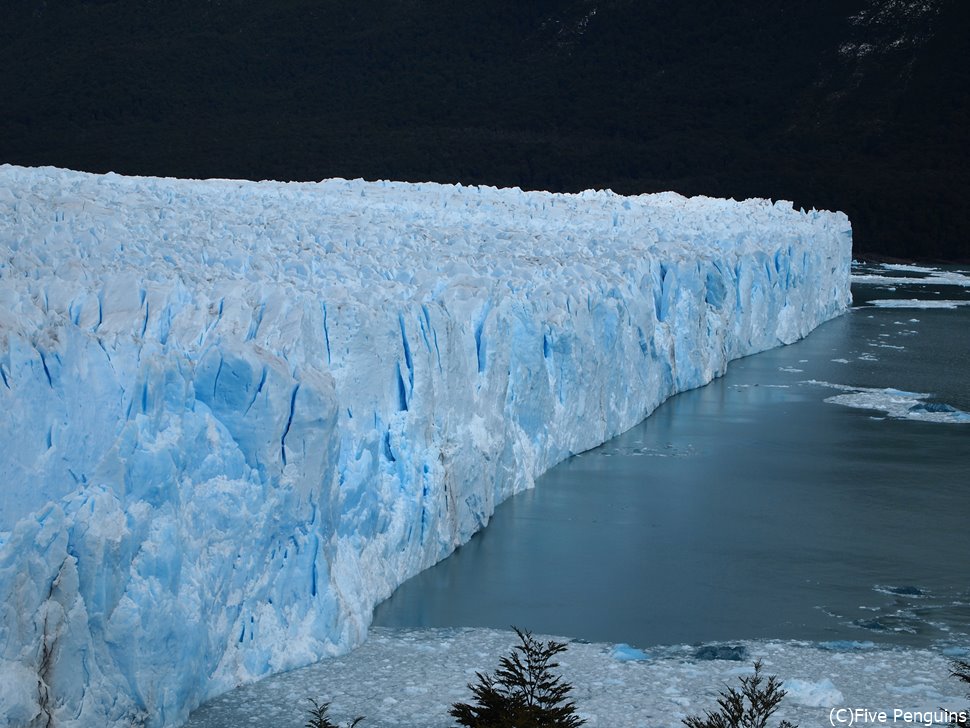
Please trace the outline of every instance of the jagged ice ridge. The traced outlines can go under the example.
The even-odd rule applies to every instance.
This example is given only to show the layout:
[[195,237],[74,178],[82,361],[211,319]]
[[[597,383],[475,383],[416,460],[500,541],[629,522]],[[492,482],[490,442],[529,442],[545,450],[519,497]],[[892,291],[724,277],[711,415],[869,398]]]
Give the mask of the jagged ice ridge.
[[449,554],[485,524],[497,504],[566,456],[597,445],[639,422],[667,397],[724,373],[728,360],[796,340],[848,307],[851,228],[843,213],[796,212],[789,203],[588,192],[572,195],[441,185],[329,180],[319,184],[151,179],[2,166],[0,181],[0,722],[11,725],[176,725],[201,701],[233,686],[346,651],[364,640],[373,607],[405,579]]

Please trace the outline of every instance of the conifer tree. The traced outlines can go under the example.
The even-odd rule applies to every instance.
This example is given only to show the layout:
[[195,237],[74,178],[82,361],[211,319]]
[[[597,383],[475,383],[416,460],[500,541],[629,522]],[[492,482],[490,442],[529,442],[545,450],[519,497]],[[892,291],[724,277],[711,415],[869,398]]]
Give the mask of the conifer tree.
[[[970,686],[970,661],[964,660],[955,660],[953,664],[952,676],[957,678]],[[970,728],[970,715],[967,715],[970,711],[969,709],[964,715],[962,721],[959,716],[953,719],[952,724],[960,728]]]
[[530,632],[513,627],[520,640],[510,654],[500,659],[499,669],[493,675],[477,673],[478,683],[468,686],[475,698],[475,704],[455,703],[449,713],[465,728],[577,728],[586,722],[576,715],[575,704],[567,698],[573,687],[552,671],[559,666],[552,658],[566,650],[566,645],[552,640],[543,643],[533,638]]
[[[786,694],[776,676],[768,676],[766,680],[761,674],[762,663],[759,659],[754,664],[755,671],[753,675],[740,678],[741,691],[731,688],[721,692],[718,700],[719,710],[715,712],[708,712],[706,717],[690,716],[682,721],[687,728],[766,728],[768,720],[777,709],[780,702]],[[798,728],[787,721],[782,721],[778,728]]]
[[[327,715],[330,706],[329,702],[318,703],[312,698],[308,699],[312,706],[308,711],[309,716],[308,721],[305,725],[305,728],[341,728],[337,724],[333,723]],[[348,728],[353,728],[365,718],[362,716],[358,716],[349,724]]]

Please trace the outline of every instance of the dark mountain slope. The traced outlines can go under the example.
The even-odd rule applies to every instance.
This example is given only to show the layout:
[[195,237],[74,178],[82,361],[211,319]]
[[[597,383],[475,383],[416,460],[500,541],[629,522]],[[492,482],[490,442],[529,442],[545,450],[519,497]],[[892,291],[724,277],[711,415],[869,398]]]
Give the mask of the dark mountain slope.
[[970,16],[963,0],[799,0],[720,2],[713,0],[494,0],[470,6],[442,0],[278,0],[274,3],[122,0],[0,1],[0,161],[137,174],[303,179],[333,176],[451,181],[561,190],[607,187],[627,193],[672,189],[688,194],[784,197],[800,205],[844,209],[853,218],[857,250],[909,257],[970,259],[970,228],[967,129]]

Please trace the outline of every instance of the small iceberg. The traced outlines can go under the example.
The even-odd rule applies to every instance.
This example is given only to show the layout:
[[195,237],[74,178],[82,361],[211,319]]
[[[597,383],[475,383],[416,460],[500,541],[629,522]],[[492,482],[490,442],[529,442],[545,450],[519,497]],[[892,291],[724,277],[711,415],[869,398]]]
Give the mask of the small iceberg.
[[619,643],[613,647],[610,654],[613,659],[623,662],[630,662],[645,661],[650,659],[650,655],[642,650],[631,646],[625,643]]

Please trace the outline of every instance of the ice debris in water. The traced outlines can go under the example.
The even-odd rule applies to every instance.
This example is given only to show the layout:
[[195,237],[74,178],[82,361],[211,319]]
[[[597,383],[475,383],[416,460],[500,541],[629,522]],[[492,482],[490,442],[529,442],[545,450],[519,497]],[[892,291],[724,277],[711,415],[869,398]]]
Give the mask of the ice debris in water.
[[[871,642],[836,641],[819,644],[785,641],[747,641],[733,645],[747,650],[745,661],[693,659],[694,647],[682,645],[652,647],[648,660],[618,660],[611,645],[571,641],[555,672],[571,683],[578,713],[594,726],[676,726],[687,715],[698,715],[716,707],[717,690],[737,685],[738,675],[751,675],[753,660],[762,659],[765,673],[778,676],[787,692],[776,717],[803,726],[827,725],[832,707],[868,705],[912,710],[962,709],[968,704],[958,681],[950,679],[950,657],[966,655],[956,648],[944,654],[932,650],[877,647]],[[300,700],[309,695],[334,700],[335,715],[340,721],[364,714],[373,725],[420,726],[424,728],[451,728],[454,724],[446,712],[450,703],[469,700],[468,682],[474,681],[474,671],[490,671],[516,641],[513,633],[487,629],[443,629],[396,631],[376,628],[366,643],[352,653],[238,689],[212,701],[193,714],[186,728],[231,728],[242,725],[263,728],[303,725]]]
[[925,402],[932,394],[911,392],[890,388],[874,388],[858,387],[813,380],[809,380],[804,383],[845,391],[846,393],[825,398],[825,402],[856,408],[880,411],[893,418],[952,424],[970,424],[970,414],[944,403]]
[[970,306],[970,299],[954,300],[943,299],[939,300],[913,299],[877,299],[868,301],[868,305],[884,308],[932,309],[955,309],[962,306]]

